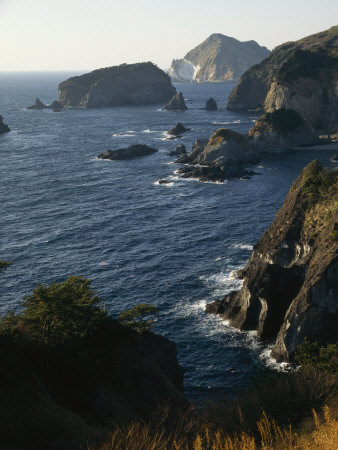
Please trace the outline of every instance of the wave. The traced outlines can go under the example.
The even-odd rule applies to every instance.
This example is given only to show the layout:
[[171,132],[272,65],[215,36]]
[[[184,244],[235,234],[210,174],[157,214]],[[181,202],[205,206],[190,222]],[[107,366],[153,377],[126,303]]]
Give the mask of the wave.
[[212,297],[221,297],[229,293],[234,290],[238,290],[242,287],[243,281],[237,277],[237,271],[241,268],[239,267],[234,268],[232,267],[227,270],[217,273],[210,276],[201,276],[200,279],[203,282],[210,288],[213,290]]
[[232,247],[234,248],[238,248],[244,250],[251,250],[249,251],[253,250],[253,245],[243,243],[239,243],[237,244],[233,244]]

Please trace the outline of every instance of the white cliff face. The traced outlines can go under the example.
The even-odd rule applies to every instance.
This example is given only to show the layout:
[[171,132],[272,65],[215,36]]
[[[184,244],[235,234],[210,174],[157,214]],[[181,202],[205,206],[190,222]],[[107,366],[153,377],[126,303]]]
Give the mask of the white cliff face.
[[199,67],[195,67],[191,62],[184,59],[173,59],[171,66],[168,71],[168,74],[174,82],[191,82],[195,80],[195,77]]

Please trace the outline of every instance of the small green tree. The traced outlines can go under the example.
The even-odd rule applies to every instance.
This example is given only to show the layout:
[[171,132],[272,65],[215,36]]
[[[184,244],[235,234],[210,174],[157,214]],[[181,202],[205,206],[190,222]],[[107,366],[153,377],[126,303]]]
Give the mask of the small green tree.
[[318,368],[320,370],[322,370],[336,374],[338,377],[338,344],[329,344],[322,346],[317,342],[312,342],[305,338],[302,344],[297,347],[295,355],[295,359],[297,363],[304,367],[310,366]]
[[23,310],[18,313],[10,313],[1,321],[2,328],[21,335],[27,339],[43,345],[50,345],[75,344],[86,338],[98,325],[100,321],[106,314],[99,306],[100,299],[91,288],[91,281],[80,276],[70,276],[65,281],[58,283],[53,283],[48,286],[40,284],[33,290],[32,294],[24,298],[21,304]]
[[141,303],[132,308],[125,311],[121,312],[118,319],[120,323],[124,325],[132,328],[138,332],[143,332],[150,331],[155,323],[155,319],[151,317],[158,313],[159,309],[155,306],[145,303]]

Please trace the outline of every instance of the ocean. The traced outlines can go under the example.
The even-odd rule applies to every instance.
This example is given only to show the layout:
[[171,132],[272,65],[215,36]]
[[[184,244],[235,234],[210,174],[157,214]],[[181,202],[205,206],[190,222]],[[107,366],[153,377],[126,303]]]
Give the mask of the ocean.
[[[57,98],[57,85],[72,73],[52,73],[0,73],[0,113],[13,131],[0,137],[1,204],[0,259],[10,259],[14,264],[0,276],[0,306],[2,313],[16,307],[24,296],[29,294],[37,284],[63,280],[70,275],[82,275],[93,280],[92,285],[104,301],[107,310],[115,317],[123,310],[142,302],[158,306],[159,312],[154,331],[176,341],[179,361],[185,371],[185,394],[195,404],[221,396],[234,395],[248,385],[251,376],[263,366],[279,367],[270,357],[271,344],[259,342],[254,332],[242,332],[231,327],[220,318],[204,313],[205,305],[240,287],[241,283],[235,276],[235,272],[246,264],[254,244],[272,221],[292,182],[307,163],[314,159],[320,159],[324,165],[331,165],[329,159],[335,151],[306,148],[267,156],[252,169],[260,174],[246,180],[233,179],[220,184],[179,179],[174,172],[179,168],[168,154],[179,143],[184,143],[189,151],[195,138],[208,137],[217,128],[226,127],[245,133],[253,124],[258,115],[226,111],[225,104],[235,83],[177,84],[176,89],[183,92],[188,108],[184,113],[161,110],[163,105],[82,110],[76,109],[55,113],[50,110],[35,111],[26,109],[38,97],[46,104]],[[114,161],[98,160],[97,156],[106,150],[124,147],[141,142],[157,149],[158,153],[134,160]],[[167,132],[179,121],[191,130],[178,140],[168,140]],[[210,95],[216,100],[220,110],[208,112],[201,109]],[[156,183],[159,178],[168,178],[173,182],[163,186]]]

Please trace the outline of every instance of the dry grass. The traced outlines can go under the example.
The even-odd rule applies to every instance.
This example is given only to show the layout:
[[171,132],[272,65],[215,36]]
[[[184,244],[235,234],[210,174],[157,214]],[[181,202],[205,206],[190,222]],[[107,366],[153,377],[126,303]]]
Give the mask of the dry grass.
[[[294,449],[301,450],[311,450],[315,449],[326,450],[332,450],[338,447],[338,421],[331,417],[329,408],[325,405],[321,415],[313,411],[313,431],[306,434],[297,432],[290,427],[282,428],[264,413],[256,425],[259,433],[258,439],[244,432],[236,436],[229,436],[220,430],[212,431],[206,426],[200,428],[193,437],[180,436],[179,432],[166,435],[165,430],[152,431],[149,426],[138,424],[133,424],[125,431],[117,429],[112,433],[109,441],[95,449],[104,450],[184,450],[288,450]],[[86,450],[94,450],[93,446]]]

